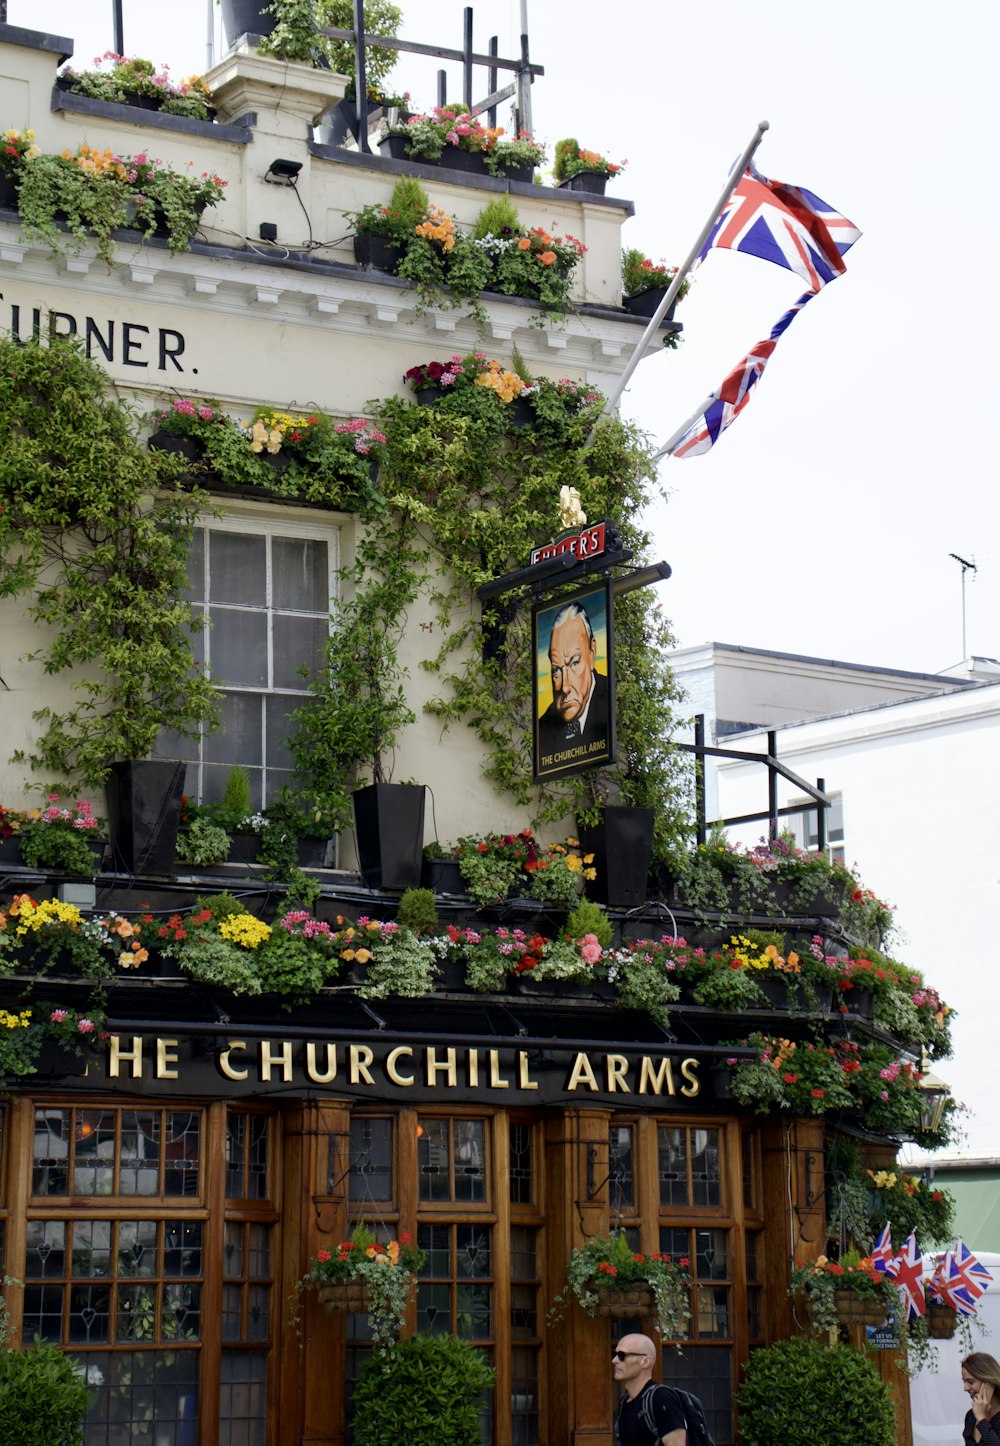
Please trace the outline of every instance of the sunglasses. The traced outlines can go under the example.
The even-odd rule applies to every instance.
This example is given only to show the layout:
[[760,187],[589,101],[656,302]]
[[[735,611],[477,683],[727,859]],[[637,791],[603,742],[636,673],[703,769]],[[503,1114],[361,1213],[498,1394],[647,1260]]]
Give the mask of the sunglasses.
[[645,1355],[645,1352],[631,1352],[619,1350],[612,1351],[612,1359],[622,1362],[631,1356],[638,1357]]

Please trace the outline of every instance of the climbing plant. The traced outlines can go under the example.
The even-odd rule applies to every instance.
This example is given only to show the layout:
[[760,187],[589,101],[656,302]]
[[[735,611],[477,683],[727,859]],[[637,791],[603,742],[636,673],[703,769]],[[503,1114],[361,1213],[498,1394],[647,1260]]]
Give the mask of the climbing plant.
[[44,775],[72,778],[89,787],[102,783],[114,759],[146,757],[163,725],[191,735],[214,718],[214,689],[198,671],[190,639],[199,622],[183,598],[186,562],[196,517],[208,503],[204,493],[176,489],[181,468],[174,459],[148,451],[140,442],[137,418],[115,393],[103,372],[70,340],[55,339],[47,346],[0,338],[0,404],[8,433],[0,457],[0,598],[31,594],[28,616],[43,627],[43,642],[30,656],[48,675],[73,674],[70,700],[66,708],[42,707],[34,716],[44,726],[34,745],[13,755]]

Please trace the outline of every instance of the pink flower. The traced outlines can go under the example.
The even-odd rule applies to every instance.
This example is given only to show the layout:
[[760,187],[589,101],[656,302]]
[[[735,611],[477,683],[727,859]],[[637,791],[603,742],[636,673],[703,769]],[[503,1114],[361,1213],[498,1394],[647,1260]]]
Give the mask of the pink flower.
[[62,1009],[56,1009],[51,1012],[50,1017],[50,1022],[57,1023],[63,1023],[67,1017],[67,1011]]
[[77,1029],[80,1034],[88,1034],[94,1031],[95,1025],[91,1020],[85,1018],[78,1020]]
[[602,955],[601,945],[593,933],[583,936],[580,942],[581,957],[586,964],[593,965],[599,961]]

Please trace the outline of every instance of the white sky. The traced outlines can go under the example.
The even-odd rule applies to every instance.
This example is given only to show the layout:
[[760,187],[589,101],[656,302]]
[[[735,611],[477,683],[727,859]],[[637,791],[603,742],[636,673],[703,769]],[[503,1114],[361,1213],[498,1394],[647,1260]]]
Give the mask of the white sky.
[[[837,7],[806,6],[799,0],[698,0],[684,7],[646,0],[611,6],[591,0],[528,0],[532,58],[547,69],[533,90],[535,133],[551,145],[565,135],[630,165],[612,192],[636,202],[624,240],[672,263],[681,262],[758,118],[771,121],[756,163],[766,175],[809,187],[865,232],[847,258],[847,273],[811,303],[782,340],[746,411],[706,457],[661,464],[671,501],[651,507],[657,552],[675,569],[659,596],[682,644],[714,640],[933,673],[958,661],[962,651],[961,581],[952,551],[979,565],[966,590],[968,652],[1000,657],[1000,547],[995,458],[998,428],[996,373],[984,361],[998,331],[996,288],[982,278],[996,251],[998,211],[993,151],[998,122],[995,74],[1000,8],[987,0],[957,0],[945,9],[930,0],[845,0]],[[659,442],[667,438],[805,288],[793,274],[748,257],[715,252],[679,312],[688,337],[680,349],[645,360],[622,406]],[[206,0],[124,0],[126,52],[168,63],[176,77],[205,69]],[[8,21],[73,37],[80,67],[112,44],[112,0],[8,0]],[[405,38],[458,47],[462,36],[461,0],[402,0]],[[477,5],[476,49],[497,32],[502,55],[517,54],[517,0]],[[435,101],[434,63],[403,57],[392,80],[424,107]],[[452,96],[460,94],[459,68],[452,66]],[[948,979],[929,973],[947,997]]]

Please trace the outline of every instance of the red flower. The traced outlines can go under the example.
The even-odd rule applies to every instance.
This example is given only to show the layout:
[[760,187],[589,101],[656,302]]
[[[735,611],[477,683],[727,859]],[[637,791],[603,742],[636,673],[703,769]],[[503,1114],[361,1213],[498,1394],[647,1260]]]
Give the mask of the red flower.
[[607,1262],[601,1262],[598,1268],[600,1272],[602,1272],[610,1276],[616,1276],[618,1272],[616,1267]]
[[821,1099],[825,1098],[825,1090],[821,1088],[813,1088],[810,1093],[812,1098]]
[[412,1237],[409,1232],[401,1231],[398,1236],[399,1244],[409,1246],[412,1242]]
[[687,1268],[690,1264],[688,1256],[681,1256],[679,1262],[680,1266],[683,1268]]
[[783,1074],[783,1081],[787,1084],[794,1084],[798,1082],[798,1075],[793,1072],[787,1072]]
[[318,1249],[316,1253],[316,1258],[319,1263],[327,1263],[331,1258],[331,1252],[326,1249]]

